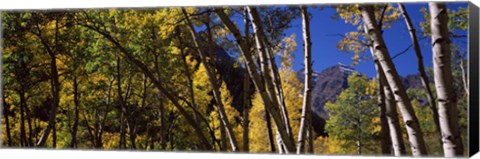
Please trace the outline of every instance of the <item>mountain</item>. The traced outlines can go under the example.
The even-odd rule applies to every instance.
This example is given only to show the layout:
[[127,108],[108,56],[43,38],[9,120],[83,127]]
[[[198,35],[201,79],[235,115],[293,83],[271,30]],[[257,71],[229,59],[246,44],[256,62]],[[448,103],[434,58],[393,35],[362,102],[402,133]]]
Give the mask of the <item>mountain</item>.
[[[414,75],[408,75],[405,77],[400,77],[403,84],[405,88],[422,89],[424,88],[422,84],[420,75],[418,74]],[[433,79],[429,79],[429,82],[433,82]]]
[[[347,78],[355,72],[357,72],[355,69],[349,66],[340,63],[330,67],[320,72],[312,72],[312,81],[313,85],[312,96],[312,103],[313,119],[314,130],[322,136],[324,128],[325,120],[328,119],[328,115],[325,111],[324,106],[327,101],[334,102],[336,98],[341,92],[344,89],[348,88],[348,83]],[[423,89],[420,77],[417,73],[416,75],[408,75],[404,77],[400,77],[403,84],[406,88]],[[302,69],[297,72],[298,79],[302,82],[304,82],[304,70]],[[427,103],[424,99],[419,101],[424,105]],[[430,78],[429,81],[433,81]]]
[[[244,87],[245,69],[241,67],[239,63],[225,51],[222,47],[217,46],[213,49],[215,50],[214,54],[215,58],[214,67],[218,74],[220,74],[220,80],[226,83],[226,87],[231,93],[233,97],[232,102],[232,106],[234,106],[239,112],[243,112],[243,108],[244,102],[243,98],[244,94]],[[255,90],[254,84],[250,84],[249,94],[252,96]],[[212,99],[211,103],[214,104],[214,99]]]
[[[313,90],[312,91],[312,110],[316,116],[324,119],[328,119],[328,116],[324,109],[324,106],[327,101],[333,102],[343,89],[348,87],[347,77],[356,72],[352,67],[338,63],[340,64],[327,68],[321,72],[313,72],[312,75]],[[298,70],[297,75],[302,82],[304,82],[304,71],[303,69],[299,71]]]
[[[355,72],[358,72],[352,67],[340,63],[325,69],[320,72],[312,72],[313,87],[312,94],[312,105],[311,105],[313,113],[313,128],[316,133],[320,135],[326,135],[324,131],[325,120],[328,119],[328,114],[324,111],[324,106],[327,101],[334,102],[336,98],[341,92],[344,89],[348,87],[348,83],[347,78]],[[225,50],[220,47],[216,47],[214,54],[217,58],[216,58],[214,66],[220,75],[221,80],[227,83],[227,89],[233,94],[233,101],[232,105],[240,112],[243,112],[243,82],[245,70],[237,63],[235,59],[230,56]],[[409,75],[400,78],[403,84],[404,84],[405,88],[423,88],[419,75]],[[304,82],[304,69],[297,71],[297,76],[301,82]],[[252,83],[249,94],[252,95],[255,89]],[[214,103],[213,98],[211,103]]]

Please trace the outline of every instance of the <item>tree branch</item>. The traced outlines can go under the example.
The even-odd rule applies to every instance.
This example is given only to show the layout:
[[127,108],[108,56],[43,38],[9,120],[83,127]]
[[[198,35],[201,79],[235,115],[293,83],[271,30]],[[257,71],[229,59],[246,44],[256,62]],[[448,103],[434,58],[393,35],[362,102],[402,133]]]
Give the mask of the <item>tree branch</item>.
[[367,46],[371,46],[369,44],[364,41],[358,39],[350,38],[342,34],[338,33],[334,34],[326,34],[326,36],[339,36],[347,39],[350,40],[358,42],[363,45],[369,47]]
[[[413,44],[410,44],[407,48],[400,52],[395,54],[395,55],[390,58],[393,60],[397,57],[406,53],[409,49],[413,47]],[[421,37],[423,38],[420,38],[419,42],[427,38],[425,37]]]

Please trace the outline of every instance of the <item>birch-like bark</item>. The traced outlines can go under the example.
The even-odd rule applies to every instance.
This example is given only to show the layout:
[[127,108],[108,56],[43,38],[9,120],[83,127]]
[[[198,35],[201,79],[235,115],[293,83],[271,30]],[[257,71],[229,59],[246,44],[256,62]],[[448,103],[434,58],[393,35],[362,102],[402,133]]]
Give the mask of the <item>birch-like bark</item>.
[[289,141],[289,137],[286,131],[286,126],[285,128],[284,121],[280,114],[278,101],[274,101],[270,100],[269,95],[265,92],[265,87],[261,81],[260,77],[257,71],[257,68],[247,46],[245,40],[240,33],[239,29],[237,27],[229,18],[224,12],[223,9],[215,8],[214,10],[220,19],[225,25],[233,35],[235,39],[240,50],[240,54],[245,60],[247,65],[247,69],[251,77],[256,88],[261,96],[262,100],[268,111],[271,115],[274,121],[277,126],[282,139],[284,142],[286,141],[290,143],[284,143],[287,145],[290,152],[295,152],[295,147],[293,141]]
[[385,113],[388,123],[391,142],[393,150],[395,156],[402,156],[406,155],[405,143],[404,142],[403,138],[402,131],[398,117],[397,108],[395,100],[392,92],[390,88],[383,72],[383,70],[379,65],[379,70],[381,78],[380,77],[381,81],[385,95],[385,109],[386,107]]
[[443,146],[445,157],[463,156],[463,146],[458,123],[457,102],[455,91],[454,91],[452,70],[451,65],[451,57],[450,42],[448,36],[448,18],[446,6],[444,3],[436,3],[430,2],[429,7],[431,18],[431,32],[432,44],[433,60],[434,78],[438,101],[438,108],[439,120],[442,136]]
[[[432,92],[424,66],[422,52],[421,54],[421,49],[416,35],[416,31],[406,10],[404,5],[400,3],[398,3],[399,8],[403,15],[410,35],[415,52],[417,58],[418,70],[422,84],[425,89],[427,93],[426,94],[430,109],[433,115],[434,122],[436,127],[436,130],[439,136],[441,136],[441,130],[439,122],[439,117],[436,106],[435,99]],[[439,140],[440,144],[442,144],[442,140]]]
[[[256,8],[247,7],[250,17],[252,20],[252,25],[255,36],[256,45],[258,50],[261,67],[261,72],[264,78],[265,85],[267,89],[266,90],[272,102],[277,102],[280,108],[281,114],[283,120],[282,124],[284,124],[286,136],[282,137],[278,126],[276,127],[277,133],[281,137],[277,137],[277,144],[279,144],[279,148],[281,147],[285,147],[285,153],[290,153],[295,149],[293,141],[293,137],[291,133],[291,129],[289,123],[288,114],[286,110],[285,103],[283,99],[283,95],[281,87],[281,83],[278,74],[278,70],[275,65],[272,53],[267,45],[267,40],[264,33],[259,14]],[[287,139],[289,141],[283,141]]]
[[[276,67],[272,46],[270,46],[270,41],[265,35],[260,16],[256,8],[251,8],[252,24],[256,37],[258,34],[258,39],[263,46],[265,53],[268,65],[270,72],[266,72],[266,73],[270,73],[273,79],[273,87],[274,87],[278,102],[279,102],[282,116],[284,120],[285,127],[287,128],[287,134],[291,137],[293,142],[293,135],[291,131],[291,128],[288,116],[288,113],[285,102],[284,97],[282,85],[282,81],[281,81],[277,66]],[[247,7],[247,9],[249,8],[251,7]],[[254,27],[257,26],[257,28]]]
[[381,150],[382,154],[386,155],[390,155],[391,153],[392,143],[391,145],[390,130],[388,124],[388,119],[387,121],[386,113],[385,94],[383,88],[383,83],[380,82],[379,77],[380,76],[377,72],[378,86],[379,93],[378,98],[378,105],[380,108],[380,121],[381,129],[380,133],[381,141]]
[[[311,43],[310,32],[309,19],[307,10],[306,6],[301,6],[302,19],[303,29],[304,51],[304,61],[305,67],[304,71],[305,79],[304,77],[305,82],[304,89],[302,113],[301,119],[298,136],[297,147],[296,154],[304,153],[306,129],[311,126],[311,117],[310,119],[311,113],[311,93],[313,85],[312,78],[312,74],[311,51]],[[308,141],[312,141],[312,136],[310,133]]]
[[427,154],[425,143],[420,127],[419,123],[405,89],[400,79],[396,69],[391,59],[384,41],[379,27],[376,21],[373,9],[373,6],[367,5],[361,6],[361,10],[363,21],[366,26],[366,31],[371,42],[373,48],[373,52],[375,56],[379,62],[382,68],[387,80],[390,87],[392,91],[402,114],[407,131],[413,155],[416,156],[423,156]]
[[224,106],[221,100],[221,97],[216,77],[213,73],[208,62],[206,60],[204,53],[201,49],[201,47],[198,41],[197,35],[194,28],[192,23],[189,18],[185,9],[183,8],[182,7],[182,11],[184,18],[185,18],[194,44],[196,48],[195,50],[196,50],[199,55],[208,76],[209,81],[212,87],[212,89],[217,106],[221,120],[222,124],[225,126],[226,134],[228,137],[230,141],[231,147],[233,152],[238,151],[238,144],[236,140],[236,138],[231,125],[228,120],[224,107]]
[[265,115],[267,132],[268,138],[270,149],[271,152],[274,153],[275,153],[276,149],[275,146],[275,142],[273,138],[273,134],[271,120],[269,113],[265,105]]
[[262,37],[263,29],[260,24],[259,19],[260,21],[259,17],[255,16],[257,12],[256,12],[255,8],[247,7],[250,17],[252,20],[252,26],[255,37],[256,46],[260,63],[261,74],[264,79],[263,81],[266,88],[267,94],[268,94],[271,101],[276,101],[277,99],[275,88],[273,83],[273,79],[271,75],[271,69],[269,66],[269,62],[267,58],[267,49]]
[[[254,32],[257,51],[260,62],[261,74],[264,79],[263,80],[264,84],[266,87],[267,94],[269,95],[271,101],[275,101],[279,100],[279,97],[277,93],[276,88],[274,84],[273,79],[271,76],[272,69],[269,64],[267,49],[267,47],[264,40],[263,39],[263,29],[261,25],[260,18],[259,18],[255,8],[251,8],[247,6],[247,9],[252,20],[252,27]],[[278,127],[276,127],[276,140],[278,151],[280,154],[284,153],[283,148],[283,143],[279,133]],[[282,102],[278,101],[281,106]],[[289,134],[288,132],[287,130],[287,134]]]
[[[374,49],[370,44],[369,48],[372,56],[374,60],[374,64],[376,71],[378,75],[379,84],[381,87],[380,93],[384,93],[385,115],[387,120],[389,131],[389,136],[391,141],[391,145],[395,156],[402,156],[406,155],[406,151],[405,146],[402,135],[402,131],[398,117],[397,107],[394,96],[389,85],[384,72],[380,64],[378,59],[374,53]],[[364,25],[365,34],[368,34],[366,27],[366,25]],[[380,27],[381,22],[378,27]]]
[[[190,69],[187,63],[187,55],[184,50],[183,42],[182,41],[182,36],[181,38],[179,33],[177,36],[178,41],[179,39],[180,46],[181,47],[179,47],[182,58],[182,62],[184,67],[185,75],[187,78],[189,94],[190,94],[190,98],[192,105],[196,110],[198,107],[196,104],[195,97],[194,89],[193,82],[194,84],[192,77]],[[196,113],[194,113],[193,116],[193,117],[196,121],[198,118]],[[152,34],[156,34],[154,31]],[[153,35],[153,37],[156,37],[156,35]]]
[[464,89],[466,94],[469,95],[469,90],[468,85],[469,87],[469,82],[466,71],[464,65],[464,59],[463,54],[462,56],[460,52],[461,57],[459,58],[461,58],[460,63],[460,67],[462,75],[462,81]]
[[[388,137],[390,137],[390,142],[388,148],[392,147],[394,156],[402,156],[406,155],[406,151],[405,146],[402,135],[402,130],[399,122],[396,104],[394,97],[389,86],[386,78],[382,68],[377,59],[374,56],[375,64],[375,68],[377,72],[378,76],[380,93],[384,95],[384,110],[382,110],[387,122],[388,133],[389,133]],[[373,57],[373,48],[370,47],[371,52]],[[383,142],[382,145],[382,152],[387,153],[383,149]],[[384,124],[381,120],[382,128]],[[392,152],[388,152],[389,155]]]
[[226,134],[225,127],[221,120],[222,120],[220,116],[218,116],[218,120],[220,121],[219,127],[220,131],[220,141],[221,145],[218,147],[220,147],[220,151],[226,151],[227,149],[227,139]]
[[[269,96],[271,101],[275,101],[279,99],[279,96],[276,96],[276,92],[277,92],[272,78],[270,73],[274,71],[270,70],[273,69],[269,66],[269,62],[267,53],[267,47],[264,40],[263,39],[263,29],[261,25],[260,18],[257,16],[258,14],[255,9],[256,8],[251,8],[247,6],[247,9],[251,19],[252,19],[252,25],[253,31],[255,35],[255,39],[258,55],[258,57],[260,61],[260,72],[263,78],[263,82],[266,87],[267,85],[267,87],[266,91]],[[278,127],[276,127],[276,133],[275,138],[279,152],[280,154],[284,152],[283,149],[283,144],[282,139],[278,130]],[[287,134],[289,134],[288,131],[287,129]],[[285,118],[284,121],[282,122],[285,122]],[[281,102],[278,103],[281,104]]]

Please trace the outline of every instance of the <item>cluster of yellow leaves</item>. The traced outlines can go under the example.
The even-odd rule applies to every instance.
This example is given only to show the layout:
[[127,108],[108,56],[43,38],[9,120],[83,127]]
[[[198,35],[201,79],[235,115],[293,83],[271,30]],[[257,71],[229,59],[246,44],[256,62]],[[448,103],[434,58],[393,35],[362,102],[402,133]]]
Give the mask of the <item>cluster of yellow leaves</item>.
[[[363,39],[367,39],[364,33],[363,28],[363,24],[359,4],[352,5],[340,5],[336,7],[337,12],[338,16],[344,20],[346,24],[350,24],[357,27],[357,30],[345,33],[343,37],[337,45],[337,49],[344,52],[353,52],[354,54],[352,58],[353,62],[352,65],[356,65],[360,62],[364,60],[368,60],[368,57],[361,54],[368,50],[368,41]],[[391,28],[393,22],[396,22],[401,15],[399,9],[389,5],[384,9],[385,5],[381,4],[375,4],[375,14],[378,23],[382,19],[382,29]],[[382,12],[384,13],[382,18]]]
[[252,102],[252,106],[249,113],[250,117],[249,128],[250,128],[249,137],[249,146],[250,152],[256,153],[265,152],[269,152],[270,148],[268,138],[267,128],[265,115],[265,111],[264,104],[259,93],[257,93],[259,92],[255,93]]
[[274,47],[274,52],[280,55],[281,63],[282,67],[291,67],[293,64],[294,55],[293,53],[296,49],[297,45],[296,40],[296,36],[293,32],[290,36],[285,37],[279,45],[278,47]]
[[339,16],[343,19],[346,24],[349,23],[355,26],[359,24],[361,21],[361,17],[360,6],[359,4],[356,4],[352,5],[340,5],[336,7],[337,12]]
[[110,150],[115,149],[121,146],[119,144],[120,138],[120,134],[118,133],[112,133],[106,132],[102,137],[103,141],[106,141],[103,143],[103,147],[107,150]]
[[[236,138],[239,148],[243,148],[243,141],[242,139],[243,135],[243,131],[242,127],[241,120],[237,120],[238,117],[240,117],[240,113],[232,106],[232,103],[233,97],[230,92],[227,88],[225,82],[222,82],[221,88],[220,89],[222,102],[227,116],[228,121],[231,125],[233,130],[233,132],[236,136]],[[221,139],[221,128],[220,124],[222,124],[218,110],[216,106],[215,109],[211,112],[210,117],[210,125],[215,132],[215,135],[217,139]],[[227,150],[231,149],[230,141],[227,135],[228,134],[224,134],[227,139],[228,146]],[[225,133],[226,133],[226,129],[225,128]]]
[[290,123],[294,137],[297,137],[298,135],[300,123],[302,107],[303,105],[302,90],[304,86],[298,78],[296,72],[290,67],[286,67],[284,66],[279,72],[280,76],[282,80],[282,88],[283,90],[285,103],[287,110]]
[[368,83],[368,85],[366,89],[366,94],[369,95],[373,96],[376,95],[378,88],[377,80],[370,80]]
[[367,41],[362,39],[365,33],[357,31],[351,31],[353,32],[349,32],[345,33],[344,38],[340,40],[336,47],[341,51],[346,52],[353,52],[354,54],[352,58],[353,62],[353,66],[357,64],[362,60],[361,55],[363,53],[368,49],[368,43]]
[[[16,113],[14,116],[9,118],[9,123],[11,136],[13,145],[20,145],[20,124],[20,113]],[[1,136],[4,146],[8,141],[6,128],[6,124],[2,124],[1,127]],[[35,120],[35,122],[38,122],[38,125],[41,126],[45,127],[47,124],[46,122]],[[27,137],[28,139],[28,134],[30,130],[29,131],[28,126],[26,126],[26,131]],[[2,115],[1,122],[1,123],[5,123],[5,119]]]
[[[392,24],[398,20],[399,17],[400,19],[401,14],[400,10],[398,8],[391,6],[393,5],[388,5],[385,11],[382,21],[382,29],[391,28]],[[378,21],[382,18],[381,15],[383,7],[376,7],[375,16],[377,17]]]
[[[280,77],[281,79],[284,98],[290,124],[294,138],[298,135],[299,127],[300,123],[301,113],[303,98],[301,98],[302,91],[303,85],[298,79],[295,73],[289,64],[288,66],[282,65],[282,69],[279,70]],[[264,104],[262,100],[260,95],[256,93],[252,101],[252,107],[250,111],[250,148],[249,146],[251,152],[268,152],[270,151],[265,114]],[[275,135],[276,133],[275,129],[275,125],[272,119],[270,119],[272,124],[272,133]],[[273,137],[275,141],[275,136]]]
[[323,137],[319,136],[314,141],[314,153],[317,154],[338,154],[342,149],[341,144],[342,146],[343,141],[332,138],[327,137]]
[[[336,7],[336,10],[339,17],[343,19],[346,24],[350,24],[357,27],[358,30],[362,30],[363,26],[360,8],[360,4],[355,4],[351,5],[340,5]],[[391,27],[391,23],[396,21],[401,15],[399,9],[392,6],[393,5],[388,5],[385,9],[383,17],[381,17],[385,4],[375,4],[375,15],[377,18],[377,23],[381,18],[382,20],[382,28],[387,28]]]
[[197,70],[194,74],[193,79],[194,92],[196,105],[198,106],[199,111],[204,112],[208,109],[208,105],[213,98],[213,96],[209,95],[212,90],[212,88],[209,82],[206,81],[208,81],[208,77],[205,68],[204,68],[202,63],[200,63],[200,65]]

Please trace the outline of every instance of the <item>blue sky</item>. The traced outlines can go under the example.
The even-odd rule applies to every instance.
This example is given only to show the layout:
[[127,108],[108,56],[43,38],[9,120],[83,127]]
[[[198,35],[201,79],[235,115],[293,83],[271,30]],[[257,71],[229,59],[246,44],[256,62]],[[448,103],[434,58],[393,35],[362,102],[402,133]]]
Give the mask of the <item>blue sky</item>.
[[[310,22],[311,28],[312,50],[313,70],[320,71],[328,67],[335,65],[339,62],[345,64],[351,64],[353,53],[347,53],[339,51],[336,46],[342,37],[328,35],[338,33],[343,34],[357,29],[350,24],[345,24],[343,20],[335,20],[330,17],[335,14],[335,9],[331,8],[326,8],[322,10],[309,8],[309,12],[313,15]],[[383,34],[387,47],[391,56],[403,51],[411,44],[411,39],[402,16],[390,29],[386,29]],[[408,52],[394,59],[394,62],[398,72],[402,76],[417,73],[417,65],[415,53],[412,48]],[[297,19],[293,23],[292,27],[285,32],[288,37],[291,33],[296,33],[297,49],[295,52],[294,69],[297,71],[303,68],[303,45],[301,19]],[[423,7],[429,8],[427,3],[407,3],[405,6],[417,30],[420,30],[420,23],[423,19],[423,14],[419,11]],[[432,66],[432,53],[430,44],[431,42],[430,37],[420,41],[425,64],[428,68]],[[376,76],[373,61],[371,60],[366,62],[361,62],[353,67],[358,71],[371,77]],[[447,3],[448,9],[457,10],[458,6],[467,7],[467,3],[459,3]],[[370,56],[370,52],[365,52],[364,55]],[[466,44],[460,45],[466,49]],[[419,33],[418,37],[423,36]],[[461,34],[467,34],[465,31]],[[465,41],[468,39],[461,39]]]

